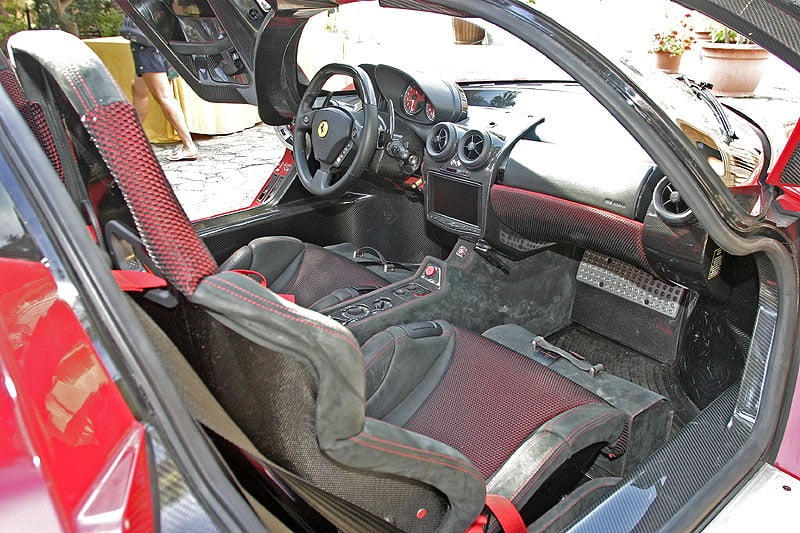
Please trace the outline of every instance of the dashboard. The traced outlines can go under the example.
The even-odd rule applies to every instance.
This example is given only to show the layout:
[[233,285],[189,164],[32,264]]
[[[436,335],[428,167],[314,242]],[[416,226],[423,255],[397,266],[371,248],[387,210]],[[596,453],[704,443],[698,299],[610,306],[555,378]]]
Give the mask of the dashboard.
[[465,94],[457,84],[422,74],[411,75],[393,67],[385,65],[378,65],[365,68],[374,80],[381,95],[392,107],[397,117],[410,122],[423,125],[431,125],[440,121],[450,121],[459,122],[467,117],[467,103]]
[[[712,265],[720,263],[720,249],[692,219],[692,213],[655,163],[623,127],[580,86],[572,82],[539,82],[458,84],[421,74],[411,74],[387,65],[362,65],[372,78],[383,102],[378,105],[389,124],[384,153],[375,158],[419,159],[421,165],[397,165],[401,175],[416,174],[421,178],[426,218],[432,224],[512,259],[524,257],[554,243],[569,244],[616,258],[643,271],[700,292],[719,294]],[[760,146],[737,146],[737,158],[758,158]],[[372,169],[382,176],[391,166],[385,161]],[[753,127],[739,122],[740,131]]]

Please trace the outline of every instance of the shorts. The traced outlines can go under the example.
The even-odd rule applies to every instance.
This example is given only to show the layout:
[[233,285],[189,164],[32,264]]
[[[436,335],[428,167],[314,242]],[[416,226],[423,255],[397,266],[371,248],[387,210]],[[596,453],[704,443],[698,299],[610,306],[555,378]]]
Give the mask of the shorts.
[[164,72],[168,72],[168,64],[165,59],[155,47],[131,42],[130,45],[135,67],[136,75],[140,77],[143,73]]

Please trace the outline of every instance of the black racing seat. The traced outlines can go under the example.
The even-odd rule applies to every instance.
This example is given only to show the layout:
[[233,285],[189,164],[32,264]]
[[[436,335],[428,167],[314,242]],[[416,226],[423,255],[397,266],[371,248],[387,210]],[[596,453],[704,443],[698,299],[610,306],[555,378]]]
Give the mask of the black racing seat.
[[219,271],[236,270],[251,270],[262,274],[268,281],[269,286],[275,293],[287,293],[293,295],[297,304],[316,310],[320,310],[389,284],[387,280],[361,265],[325,248],[290,237],[262,237],[252,241],[232,254],[220,267]]
[[[324,496],[387,521],[403,531],[464,531],[482,512],[487,490],[510,498],[519,509],[550,479],[578,478],[605,446],[614,446],[624,433],[627,416],[593,393],[531,359],[491,341],[442,321],[390,327],[360,346],[348,329],[323,315],[284,300],[249,277],[233,271],[218,272],[218,266],[193,229],[165,177],[138,124],[134,110],[112,82],[103,64],[76,38],[63,32],[37,32],[14,37],[15,56],[38,65],[55,79],[122,190],[150,257],[176,290],[182,294],[187,327],[180,342],[193,367],[228,414],[266,457],[323,491]],[[57,59],[47,59],[56,50]]]
[[[220,270],[249,270],[261,273],[275,292],[291,294],[299,305],[315,309],[325,308],[386,285],[388,281],[360,264],[324,248],[289,237],[267,237],[257,239],[236,251],[220,266]],[[53,92],[44,84],[63,81],[56,77],[41,76],[38,64],[20,48],[17,59],[24,75],[25,87],[32,94],[27,95],[5,57],[0,54],[0,82],[28,123],[87,220],[97,238],[102,240],[108,221],[120,222],[136,237],[124,199],[104,203],[97,199],[90,201],[92,187],[80,173],[79,166],[96,169],[103,164],[97,157],[93,160],[93,149],[70,153],[73,146],[80,146],[88,140],[80,137],[58,113],[59,101],[49,102],[44,106],[35,100],[46,100]],[[113,245],[105,243],[120,269],[127,269],[131,266],[114,255]],[[145,138],[142,145],[135,148],[135,153],[143,153],[151,150]],[[118,92],[115,84],[103,89],[93,84],[92,90]],[[134,167],[141,164],[142,160],[133,157],[130,162]],[[106,197],[113,195],[114,189],[108,186]],[[59,152],[68,153],[66,157],[60,157]],[[44,39],[45,33],[36,34]]]

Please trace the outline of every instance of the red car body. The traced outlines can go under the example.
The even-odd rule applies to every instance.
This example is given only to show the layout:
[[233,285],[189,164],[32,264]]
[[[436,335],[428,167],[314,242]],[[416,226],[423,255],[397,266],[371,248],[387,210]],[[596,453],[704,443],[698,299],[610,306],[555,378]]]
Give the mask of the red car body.
[[[158,395],[158,383],[148,381],[146,364],[119,364],[140,348],[146,358],[152,348],[135,345],[138,330],[125,334],[124,319],[133,315],[108,311],[123,302],[121,294],[110,294],[106,309],[97,303],[114,290],[109,276],[93,277],[90,269],[101,264],[98,258],[80,258],[80,251],[92,246],[89,235],[68,235],[78,215],[67,215],[70,225],[58,217],[36,174],[51,172],[41,152],[27,160],[26,154],[40,149],[20,118],[4,115],[0,123],[0,211],[0,230],[7,234],[0,241],[0,369],[4,381],[0,391],[0,531],[157,531],[170,501],[159,466],[167,455],[180,465],[173,481],[182,495],[192,494],[188,524],[208,523],[196,516],[207,517],[221,529],[255,529],[262,525],[226,476],[210,450],[167,383]],[[799,377],[797,359],[788,356],[783,369],[790,375],[780,411],[773,413],[775,433],[767,437],[770,443],[763,459],[800,480],[800,392],[794,387]],[[800,211],[796,186],[784,183],[783,169],[799,148],[800,130],[796,128],[783,154],[774,167],[769,182],[781,185],[785,193],[778,202],[788,212]],[[191,473],[192,453],[205,453],[207,471]],[[291,168],[291,155],[288,151],[277,172],[284,178]],[[148,442],[148,433],[157,433],[162,444],[157,452]],[[24,240],[37,243],[18,253],[16,243]],[[268,195],[275,182],[268,180],[258,195]],[[69,201],[63,191],[56,195],[59,201]],[[719,493],[710,509],[724,498]],[[170,524],[181,524],[180,515]]]

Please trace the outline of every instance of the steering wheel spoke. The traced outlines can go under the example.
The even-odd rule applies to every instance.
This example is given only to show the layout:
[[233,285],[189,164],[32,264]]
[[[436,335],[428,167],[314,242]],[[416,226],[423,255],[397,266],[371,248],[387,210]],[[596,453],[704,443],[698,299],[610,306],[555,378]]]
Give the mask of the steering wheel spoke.
[[323,164],[320,168],[315,171],[310,184],[314,190],[323,191],[331,186],[333,179],[333,166]]

